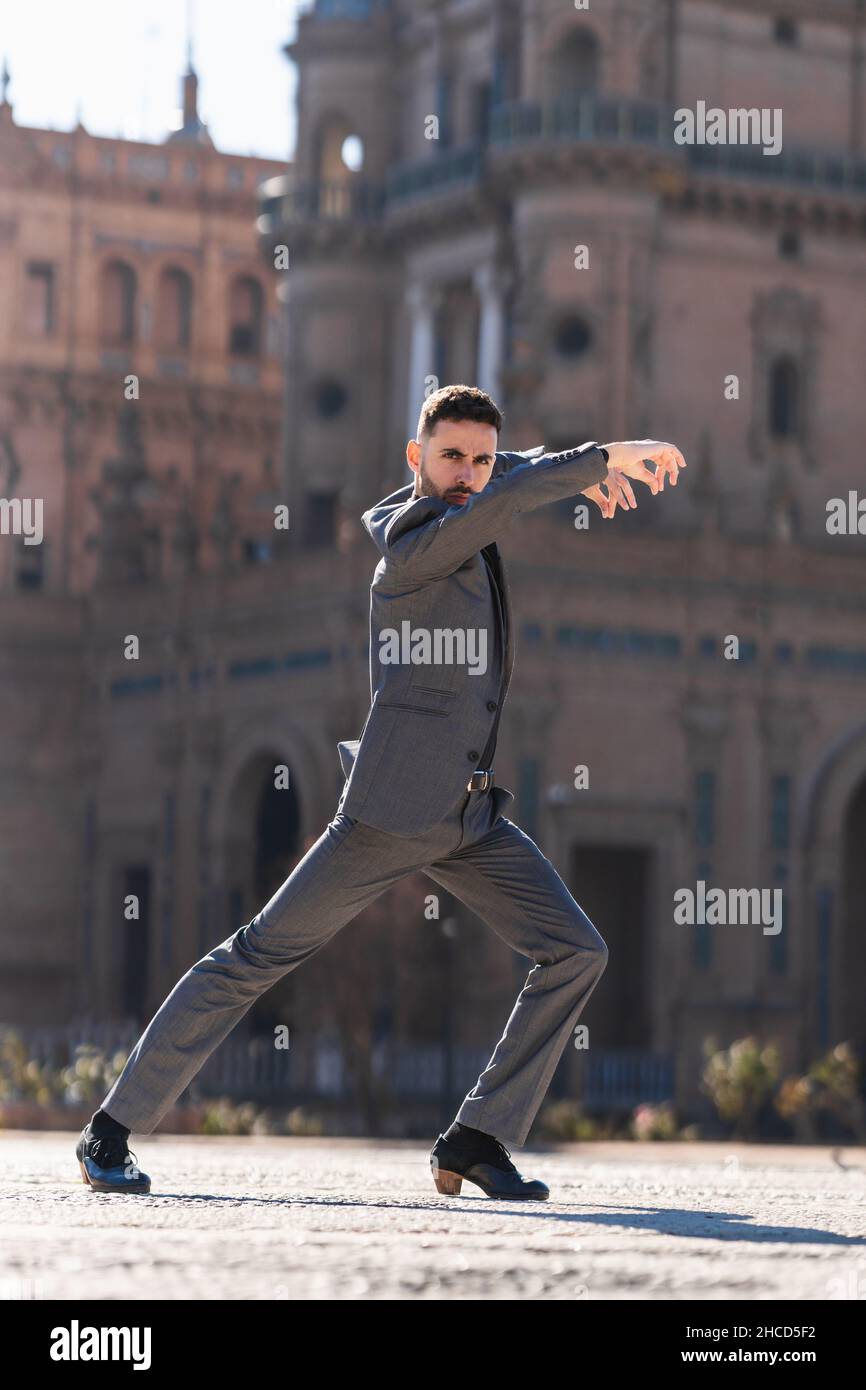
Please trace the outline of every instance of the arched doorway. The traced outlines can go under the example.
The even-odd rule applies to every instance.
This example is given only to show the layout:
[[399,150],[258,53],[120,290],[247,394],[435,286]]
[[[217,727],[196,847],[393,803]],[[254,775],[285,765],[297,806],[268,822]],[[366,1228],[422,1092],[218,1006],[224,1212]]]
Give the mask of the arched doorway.
[[866,724],[860,723],[840,734],[822,757],[804,784],[802,798],[803,892],[802,897],[807,924],[800,976],[805,1061],[810,1061],[844,1040],[862,1046],[866,1037],[866,1020],[863,1016],[863,968],[866,963],[866,867],[863,850],[866,843]]
[[[285,756],[274,750],[259,752],[247,761],[236,778],[229,802],[229,832],[226,842],[225,880],[227,888],[230,931],[235,932],[259,913],[290,874],[303,853],[301,807],[290,767],[287,787],[282,785],[287,776],[279,771],[286,766]],[[281,1006],[283,981],[255,1002],[243,1022],[244,1031],[253,1034],[269,1029],[274,1018],[282,1019]]]
[[290,770],[288,787],[277,786],[278,769],[285,766],[284,758],[277,751],[260,753],[249,760],[237,777],[230,802],[226,873],[232,931],[244,924],[262,909],[291,871],[301,853],[301,822],[300,805]]
[[849,1041],[859,1050],[866,1046],[866,1008],[863,1003],[866,975],[866,851],[866,776],[856,786],[847,804],[842,832],[842,893],[835,1021],[839,1041]]

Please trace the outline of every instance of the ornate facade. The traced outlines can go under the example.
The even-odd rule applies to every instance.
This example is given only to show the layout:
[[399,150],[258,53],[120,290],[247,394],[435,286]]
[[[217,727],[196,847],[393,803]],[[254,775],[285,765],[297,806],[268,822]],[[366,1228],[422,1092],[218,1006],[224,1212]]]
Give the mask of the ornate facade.
[[[866,934],[866,540],[827,533],[827,500],[866,486],[858,449],[866,421],[862,375],[866,241],[864,14],[854,0],[723,0],[594,0],[584,9],[544,0],[319,0],[303,14],[288,54],[298,66],[298,142],[293,166],[260,189],[257,261],[246,202],[201,247],[217,342],[201,361],[199,391],[172,377],[149,418],[93,450],[76,441],[118,422],[95,338],[69,380],[65,338],[52,371],[22,359],[20,331],[6,330],[3,399],[7,456],[18,458],[23,486],[53,498],[47,545],[65,556],[31,595],[7,573],[0,605],[8,705],[2,786],[3,904],[20,930],[5,933],[4,1012],[96,1010],[101,1016],[154,1009],[183,968],[251,916],[333,812],[340,780],[335,741],[358,734],[367,709],[367,591],[376,556],[357,519],[367,505],[407,480],[404,451],[427,386],[465,380],[490,389],[506,413],[505,448],[651,436],[676,441],[690,463],[680,485],[628,515],[576,527],[573,502],[529,515],[503,544],[519,620],[515,676],[503,717],[496,777],[519,794],[515,817],[540,842],[610,945],[610,966],[589,1008],[585,1095],[661,1095],[696,1101],[703,1039],[726,1042],[748,1031],[779,1039],[791,1069],[845,1038],[866,1046],[862,990]],[[265,354],[258,383],[233,381],[224,353],[229,272],[235,269],[277,295],[284,321],[283,438],[277,451],[278,362]],[[696,884],[784,890],[784,926],[675,924],[674,892]],[[675,143],[672,113],[698,105],[783,111],[784,148]],[[268,564],[241,565],[242,536],[267,550],[258,500],[290,504],[290,544]],[[191,229],[186,250],[134,251],[157,317],[161,273],[195,271]],[[90,257],[79,303],[95,313],[100,267],[123,248],[84,241],[70,189],[56,201]],[[2,216],[4,282],[19,297],[30,282],[7,193]],[[129,239],[168,214],[133,195],[105,228]],[[133,882],[149,894],[148,932],[124,937],[118,904]],[[22,400],[54,443],[37,464]],[[292,801],[272,802],[274,765],[291,770]],[[128,632],[144,634],[135,677],[119,645]],[[126,281],[115,275],[109,300],[121,325]],[[177,277],[165,292],[177,323],[184,302]],[[205,513],[212,525],[203,551],[191,543]],[[44,230],[45,210],[29,195],[26,214]],[[514,997],[506,973],[493,1020]],[[180,502],[195,478],[195,507]]]

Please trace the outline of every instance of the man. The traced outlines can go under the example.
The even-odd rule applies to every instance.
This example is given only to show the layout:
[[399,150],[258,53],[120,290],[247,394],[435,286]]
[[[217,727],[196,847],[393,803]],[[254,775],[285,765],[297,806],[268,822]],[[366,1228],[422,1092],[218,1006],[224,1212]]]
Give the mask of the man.
[[514,648],[507,583],[496,542],[520,513],[582,491],[607,517],[636,504],[630,479],[640,479],[656,494],[686,464],[678,448],[656,440],[589,444],[558,454],[497,452],[502,415],[492,399],[477,387],[445,386],[427,398],[405,456],[416,478],[365,513],[362,522],[381,553],[370,592],[370,710],[360,737],[337,746],[346,779],[335,817],[259,915],[188,970],[148,1026],[76,1147],[83,1180],[99,1191],[149,1191],[151,1181],[133,1165],[126,1141],[132,1129],[148,1134],[262,992],[316,951],[396,881],[420,869],[477,913],[517,951],[535,962],[489,1063],[430,1153],[431,1167],[438,1192],[459,1195],[464,1177],[493,1198],[547,1199],[547,1185],[520,1175],[505,1144],[523,1145],[568,1038],[607,962],[607,947],[554,868],[528,836],[501,813],[514,794],[494,782],[493,765],[498,725],[513,666]]

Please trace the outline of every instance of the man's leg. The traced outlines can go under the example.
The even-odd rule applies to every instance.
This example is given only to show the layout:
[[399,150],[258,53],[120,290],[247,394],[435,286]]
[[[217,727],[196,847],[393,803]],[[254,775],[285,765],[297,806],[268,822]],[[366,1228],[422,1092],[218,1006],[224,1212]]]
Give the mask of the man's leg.
[[535,961],[490,1061],[455,1116],[458,1122],[518,1146],[524,1144],[557,1065],[577,1021],[605,967],[609,953],[601,936],[572,896],[556,870],[528,835],[502,816],[484,836],[424,869],[426,874],[449,891],[492,927],[512,948]]
[[178,982],[143,1033],[101,1107],[123,1127],[149,1135],[209,1057],[259,997],[278,980],[322,947],[331,937],[398,880],[422,867],[430,851],[424,842],[390,835],[338,813],[262,911],[247,924],[196,963]]

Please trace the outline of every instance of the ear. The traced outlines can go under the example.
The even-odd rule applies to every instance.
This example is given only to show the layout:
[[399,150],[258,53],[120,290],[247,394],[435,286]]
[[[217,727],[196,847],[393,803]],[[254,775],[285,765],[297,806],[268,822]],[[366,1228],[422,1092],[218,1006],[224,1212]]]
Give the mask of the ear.
[[420,445],[416,439],[412,439],[407,442],[406,449],[406,457],[408,465],[417,473],[420,465],[421,450]]

